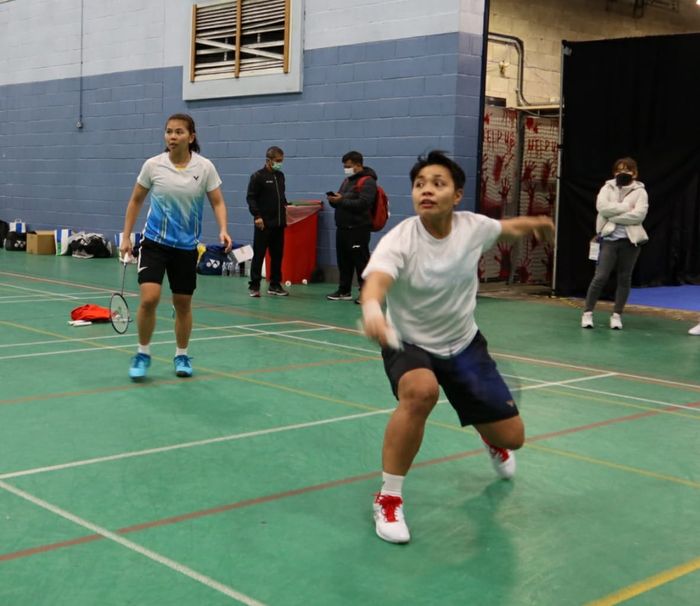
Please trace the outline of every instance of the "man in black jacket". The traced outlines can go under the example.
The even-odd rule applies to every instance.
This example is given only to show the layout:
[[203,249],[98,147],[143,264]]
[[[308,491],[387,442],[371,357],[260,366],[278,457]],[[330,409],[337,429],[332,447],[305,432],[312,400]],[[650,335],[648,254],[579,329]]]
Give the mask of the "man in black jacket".
[[250,297],[260,297],[260,288],[262,264],[268,249],[270,253],[270,265],[267,269],[269,281],[268,295],[288,296],[288,292],[281,286],[281,269],[286,221],[285,177],[281,170],[284,157],[284,151],[276,145],[267,149],[265,166],[251,175],[247,192],[247,202],[254,221],[255,228],[253,246],[254,254],[250,270],[249,293]]
[[[336,238],[336,251],[339,274],[339,288],[333,293],[326,296],[329,301],[352,300],[352,280],[355,272],[361,289],[363,281],[361,276],[370,257],[369,246],[371,231],[371,209],[377,194],[376,173],[371,168],[363,166],[363,155],[356,151],[350,151],[341,158],[346,176],[338,193],[327,195],[329,203],[335,210]],[[354,303],[360,303],[358,298]]]

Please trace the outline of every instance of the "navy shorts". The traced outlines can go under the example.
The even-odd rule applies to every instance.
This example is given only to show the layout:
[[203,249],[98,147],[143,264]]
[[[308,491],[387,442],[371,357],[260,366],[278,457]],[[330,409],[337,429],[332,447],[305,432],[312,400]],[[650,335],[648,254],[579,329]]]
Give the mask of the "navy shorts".
[[148,239],[144,239],[141,244],[140,249],[138,267],[138,284],[153,283],[162,284],[164,275],[167,274],[171,292],[175,294],[192,295],[196,287],[196,267],[198,255],[197,249],[180,249],[160,244]]
[[488,352],[486,339],[478,332],[469,346],[456,356],[449,358],[440,358],[415,345],[404,343],[402,351],[383,349],[382,354],[386,373],[389,379],[394,394],[398,399],[398,386],[400,378],[408,371],[423,368],[432,371],[450,403],[457,413],[462,426],[493,422],[517,416],[519,413],[509,389]]

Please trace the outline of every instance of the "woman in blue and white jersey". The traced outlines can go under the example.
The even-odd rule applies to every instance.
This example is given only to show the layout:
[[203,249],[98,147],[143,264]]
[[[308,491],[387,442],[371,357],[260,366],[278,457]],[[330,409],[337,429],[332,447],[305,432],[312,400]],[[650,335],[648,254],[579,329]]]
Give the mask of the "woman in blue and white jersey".
[[151,362],[150,343],[155,327],[157,306],[160,299],[163,277],[167,272],[175,314],[176,351],[174,361],[176,375],[182,377],[192,376],[191,359],[187,352],[192,326],[191,300],[196,284],[197,245],[201,234],[204,199],[208,199],[219,227],[219,240],[229,251],[232,242],[227,230],[227,212],[221,189],[222,182],[212,162],[201,156],[193,119],[188,114],[174,114],[167,119],[164,136],[167,150],[145,161],[138,177],[127,206],[120,251],[123,257],[132,253],[131,234],[143,204],[150,192],[150,205],[139,255],[138,280],[140,287],[140,301],[137,313],[139,343],[137,353],[132,359],[129,375],[132,380],[143,379]]

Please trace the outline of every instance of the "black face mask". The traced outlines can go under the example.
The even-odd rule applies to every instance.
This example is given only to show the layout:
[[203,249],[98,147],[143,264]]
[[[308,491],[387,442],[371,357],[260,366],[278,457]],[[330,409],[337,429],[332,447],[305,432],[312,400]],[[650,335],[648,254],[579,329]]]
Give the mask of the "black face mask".
[[633,179],[632,175],[625,173],[620,173],[615,176],[615,180],[618,187],[626,186],[632,183]]

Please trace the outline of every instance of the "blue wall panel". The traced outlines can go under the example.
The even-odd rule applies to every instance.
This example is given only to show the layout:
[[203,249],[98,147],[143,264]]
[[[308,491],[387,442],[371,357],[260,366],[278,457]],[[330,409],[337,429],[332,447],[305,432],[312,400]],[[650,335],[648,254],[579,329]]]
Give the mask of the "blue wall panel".
[[[0,87],[0,218],[10,220],[20,216],[34,228],[70,227],[112,235],[121,229],[126,202],[143,161],[163,150],[162,133],[165,118],[171,113],[187,111],[195,117],[204,155],[214,161],[224,181],[223,189],[229,208],[230,229],[235,241],[251,241],[253,225],[244,202],[249,174],[262,165],[265,149],[274,144],[284,148],[289,199],[319,199],[327,189],[336,189],[343,178],[340,156],[352,148],[362,152],[389,194],[392,207],[391,227],[412,213],[408,172],[417,155],[436,147],[452,152],[469,172],[465,206],[473,209],[481,77],[481,37],[457,33],[306,51],[303,93],[184,102],[181,97],[181,68],[139,70],[84,78],[57,80]],[[325,208],[320,220],[319,261],[322,265],[335,265],[333,215]],[[207,211],[203,239],[211,241],[217,232],[212,214]],[[83,129],[76,128],[81,106],[81,89]]]

